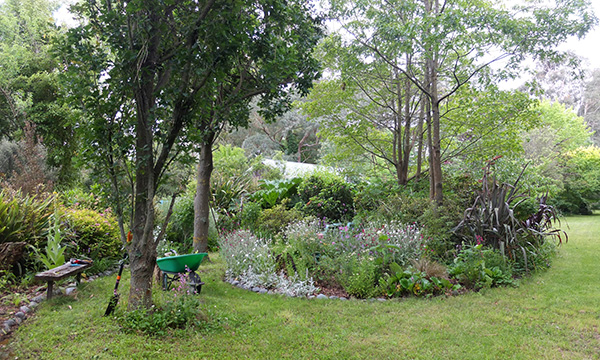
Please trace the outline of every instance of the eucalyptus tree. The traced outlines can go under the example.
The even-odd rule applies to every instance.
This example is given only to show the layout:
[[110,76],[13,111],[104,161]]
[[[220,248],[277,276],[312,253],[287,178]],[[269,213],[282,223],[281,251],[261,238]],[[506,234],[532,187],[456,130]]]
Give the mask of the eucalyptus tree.
[[0,3],[0,121],[1,135],[13,141],[19,140],[23,135],[25,121],[35,122],[36,134],[42,138],[48,151],[48,166],[58,169],[58,179],[60,183],[69,183],[74,176],[73,154],[77,144],[73,124],[74,112],[62,102],[58,69],[59,64],[51,50],[51,39],[61,36],[61,31],[53,22],[52,13],[56,8],[56,3],[46,0],[8,0]]
[[594,69],[589,80],[585,83],[585,87],[582,104],[579,110],[579,115],[584,117],[585,121],[587,122],[594,133],[592,135],[592,140],[596,146],[600,146],[600,69]]
[[[445,114],[443,109],[462,88],[468,85],[475,90],[485,90],[498,81],[520,75],[522,62],[528,58],[556,61],[563,59],[565,55],[556,50],[556,46],[571,36],[583,37],[596,22],[587,1],[560,0],[544,2],[524,2],[509,9],[501,3],[483,0],[450,0],[442,2],[438,0],[358,0],[330,0],[331,17],[338,20],[340,28],[336,36],[339,44],[335,51],[348,54],[337,59],[334,73],[340,74],[341,83],[348,89],[348,82],[353,81],[362,94],[361,102],[368,101],[383,109],[383,114],[401,126],[396,129],[409,127],[413,118],[423,110],[425,125],[423,132],[427,133],[431,198],[440,203],[443,199],[442,162],[442,131]],[[365,76],[365,72],[377,78],[374,86]],[[404,142],[410,137],[403,135]]]
[[[73,104],[80,104],[89,118],[88,131],[91,158],[112,182],[122,239],[125,243],[125,205],[127,198],[123,183],[131,189],[131,215],[129,227],[133,237],[128,249],[132,275],[129,302],[130,308],[151,306],[151,284],[159,236],[154,238],[155,220],[154,199],[169,167],[182,154],[199,150],[200,203],[207,204],[212,163],[212,145],[225,124],[246,125],[248,100],[259,94],[266,114],[277,114],[285,108],[287,91],[295,86],[305,92],[317,75],[316,62],[311,59],[310,52],[318,38],[318,21],[301,1],[234,0],[176,1],[96,1],[90,0],[75,8],[82,18],[81,25],[71,30],[61,48],[65,64],[71,74],[69,86],[73,97]],[[195,236],[195,248],[202,251],[206,238],[202,234]]]

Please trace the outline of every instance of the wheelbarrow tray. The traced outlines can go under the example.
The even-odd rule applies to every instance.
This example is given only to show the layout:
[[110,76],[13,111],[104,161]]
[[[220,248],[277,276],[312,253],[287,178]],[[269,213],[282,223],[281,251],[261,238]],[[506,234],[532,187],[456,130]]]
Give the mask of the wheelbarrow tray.
[[157,260],[157,264],[161,271],[171,273],[182,273],[186,272],[186,266],[191,272],[197,270],[204,257],[207,256],[207,253],[198,253],[194,254],[187,254],[167,257],[159,258]]

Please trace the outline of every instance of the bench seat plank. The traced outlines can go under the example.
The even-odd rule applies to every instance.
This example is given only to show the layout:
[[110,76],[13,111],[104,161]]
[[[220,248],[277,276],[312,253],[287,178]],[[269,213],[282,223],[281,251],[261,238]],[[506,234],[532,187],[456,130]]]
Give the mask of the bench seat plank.
[[79,284],[80,278],[80,274],[87,268],[91,267],[93,264],[79,264],[76,266],[71,266],[70,261],[64,264],[52,269],[39,273],[34,276],[36,280],[48,281],[48,286],[47,297],[49,300],[52,296],[53,285],[54,281],[57,281],[70,276],[76,275],[77,284]]

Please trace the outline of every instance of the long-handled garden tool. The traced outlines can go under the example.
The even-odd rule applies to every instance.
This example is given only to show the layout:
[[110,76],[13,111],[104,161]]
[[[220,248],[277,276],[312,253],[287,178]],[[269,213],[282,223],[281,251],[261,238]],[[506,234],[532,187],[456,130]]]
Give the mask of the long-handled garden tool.
[[119,271],[117,276],[116,283],[114,288],[113,295],[109,301],[109,303],[104,315],[105,316],[109,316],[115,309],[118,303],[119,298],[119,294],[117,291],[122,274],[126,257],[127,257],[127,252],[121,261],[120,259],[120,264]]
[[[109,301],[109,303],[104,315],[105,316],[109,316],[115,309],[118,303],[119,297],[119,293],[117,292],[124,266],[125,261],[127,257],[127,251],[125,251],[124,256],[120,262],[119,272],[118,273],[115,286],[114,288],[113,295]],[[131,242],[132,237],[132,233],[128,231],[127,239],[127,243]]]

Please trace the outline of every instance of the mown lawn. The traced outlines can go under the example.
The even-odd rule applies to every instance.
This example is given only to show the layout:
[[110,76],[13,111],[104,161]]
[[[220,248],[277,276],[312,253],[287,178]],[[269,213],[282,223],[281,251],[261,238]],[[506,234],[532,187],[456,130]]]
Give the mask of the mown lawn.
[[[419,299],[414,298],[388,302],[360,301],[309,300],[257,294],[241,290],[222,282],[223,263],[213,254],[213,264],[201,266],[206,284],[202,291],[203,309],[209,319],[204,328],[176,331],[172,336],[160,338],[122,332],[115,320],[102,317],[114,285],[112,277],[85,284],[75,299],[64,298],[45,303],[38,308],[34,319],[29,319],[16,333],[10,345],[11,358],[28,359],[159,359],[248,358],[271,359],[287,358],[332,359],[360,358],[379,359],[600,359],[600,215],[582,217],[569,217],[563,225],[568,224],[569,243],[562,247],[551,269],[523,281],[520,287],[496,289],[449,298]],[[121,289],[124,294],[118,310],[124,309],[129,284],[125,280]]]

